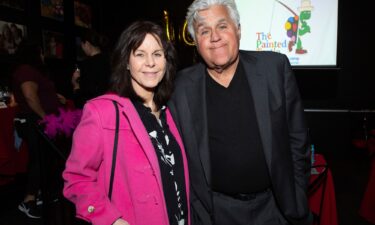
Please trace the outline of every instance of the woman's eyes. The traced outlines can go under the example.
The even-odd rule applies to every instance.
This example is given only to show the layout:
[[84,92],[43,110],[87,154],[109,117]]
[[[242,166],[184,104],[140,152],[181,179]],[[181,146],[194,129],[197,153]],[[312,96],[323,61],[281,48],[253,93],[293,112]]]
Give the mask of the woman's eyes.
[[[158,53],[154,53],[151,55],[158,57],[162,57],[165,55],[162,53],[156,52]],[[145,57],[145,54],[143,53],[137,53],[136,52],[135,57]]]

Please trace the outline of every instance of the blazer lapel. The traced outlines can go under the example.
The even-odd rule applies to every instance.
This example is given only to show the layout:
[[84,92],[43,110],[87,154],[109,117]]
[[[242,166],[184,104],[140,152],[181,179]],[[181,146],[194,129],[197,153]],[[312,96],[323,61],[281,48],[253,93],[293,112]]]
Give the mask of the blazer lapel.
[[211,184],[211,175],[210,156],[208,140],[207,114],[206,103],[206,93],[205,88],[206,84],[206,75],[204,67],[201,63],[197,68],[197,70],[194,77],[192,77],[190,86],[187,90],[186,96],[188,96],[188,108],[190,109],[192,125],[194,130],[195,138],[197,141],[198,148],[198,152],[197,152],[200,157],[201,163],[204,170],[206,180],[208,184]]
[[261,139],[265,154],[266,162],[270,172],[271,168],[272,153],[271,136],[272,134],[271,129],[269,107],[268,98],[267,83],[265,77],[257,71],[257,67],[256,62],[253,58],[249,58],[249,56],[244,54],[240,54],[248,80],[250,86],[253,99],[254,105],[255,110],[260,133]]

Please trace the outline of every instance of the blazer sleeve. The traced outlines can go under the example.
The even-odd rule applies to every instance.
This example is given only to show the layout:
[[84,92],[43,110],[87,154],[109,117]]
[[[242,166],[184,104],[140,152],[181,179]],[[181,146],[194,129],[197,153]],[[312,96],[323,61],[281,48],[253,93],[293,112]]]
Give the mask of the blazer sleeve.
[[87,103],[84,108],[81,121],[74,132],[71,152],[67,160],[65,170],[63,171],[64,185],[63,193],[65,197],[74,203],[76,207],[77,217],[92,222],[92,224],[111,224],[122,215],[111,203],[103,186],[103,181],[98,181],[99,172],[103,163],[103,139],[101,133],[102,129],[98,112],[93,104]]
[[293,224],[312,224],[312,215],[309,209],[307,195],[307,190],[310,173],[310,152],[307,144],[308,142],[308,134],[304,114],[303,107],[297,84],[288,59],[284,55],[284,68],[285,80],[284,85],[286,99],[287,115],[287,119],[289,134],[289,140],[293,163],[295,187],[297,216],[298,214],[302,218],[288,218],[293,220]]
[[296,80],[293,73],[290,65],[288,59],[284,56],[285,61],[284,65],[285,83],[285,90],[287,113],[287,119],[289,131],[289,139],[294,165],[294,170],[296,185],[305,190],[307,189],[310,172],[310,154],[309,149],[307,145],[308,139],[308,134],[307,129],[302,102]]

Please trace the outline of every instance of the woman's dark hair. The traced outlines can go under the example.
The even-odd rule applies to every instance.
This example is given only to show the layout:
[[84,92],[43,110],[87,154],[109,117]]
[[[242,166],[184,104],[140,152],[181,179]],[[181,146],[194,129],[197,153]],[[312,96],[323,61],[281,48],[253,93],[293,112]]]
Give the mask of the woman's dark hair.
[[123,31],[116,44],[112,56],[112,74],[110,82],[110,91],[124,97],[127,97],[133,100],[138,100],[144,103],[144,99],[137,95],[133,88],[131,81],[131,76],[130,72],[127,68],[131,54],[142,44],[147,34],[150,34],[155,37],[163,48],[166,61],[166,72],[163,78],[156,88],[153,99],[158,109],[165,105],[172,93],[174,80],[176,71],[176,52],[172,44],[168,39],[162,27],[154,22],[146,21],[136,21]]
[[82,43],[86,42],[87,41],[92,45],[101,49],[102,50],[103,50],[107,47],[108,39],[104,36],[101,34],[100,34],[94,30],[90,29],[83,33],[80,37]]

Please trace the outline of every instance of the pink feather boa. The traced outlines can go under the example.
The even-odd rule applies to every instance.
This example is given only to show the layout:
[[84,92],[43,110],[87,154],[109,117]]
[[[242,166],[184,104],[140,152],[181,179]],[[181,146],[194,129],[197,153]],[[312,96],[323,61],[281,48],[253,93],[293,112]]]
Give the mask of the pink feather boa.
[[82,110],[78,109],[71,109],[59,108],[59,115],[51,114],[47,115],[39,122],[44,128],[44,133],[51,139],[53,139],[59,136],[71,137],[74,130],[78,124],[81,118],[82,112]]

